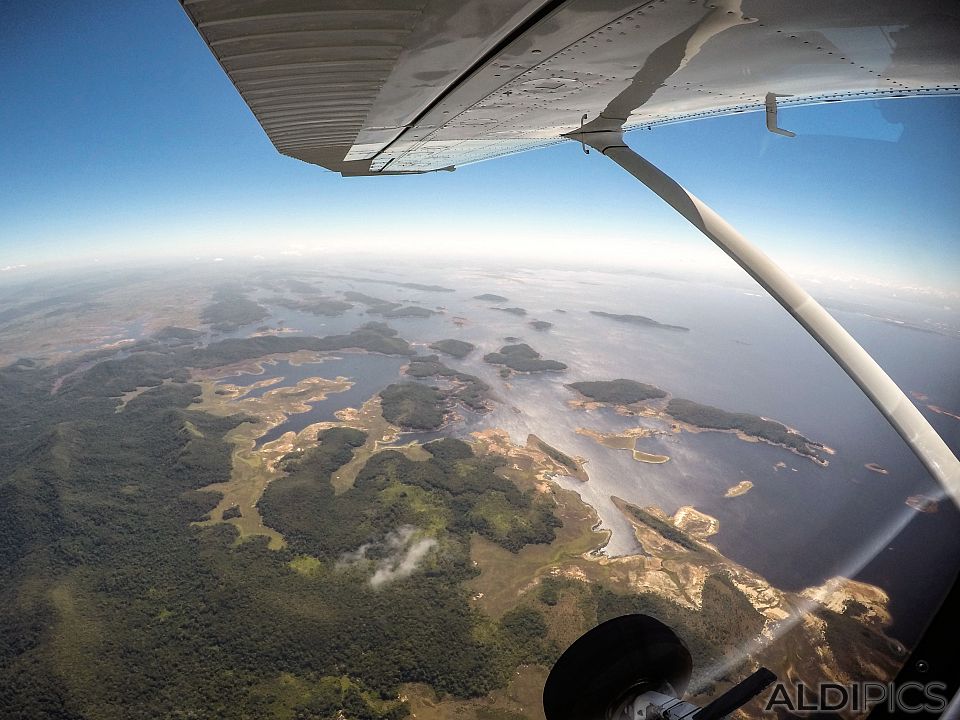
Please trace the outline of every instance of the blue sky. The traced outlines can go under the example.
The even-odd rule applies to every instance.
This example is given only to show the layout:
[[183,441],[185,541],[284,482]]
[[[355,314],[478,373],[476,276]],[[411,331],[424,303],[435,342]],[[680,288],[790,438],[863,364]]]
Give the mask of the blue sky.
[[[159,2],[37,2],[5,3],[0,22],[0,266],[157,255],[239,255],[368,249],[372,253],[412,249],[567,259],[603,258],[608,264],[725,264],[727,260],[643,187],[597,153],[587,158],[575,143],[430,176],[350,180],[277,154],[174,0]],[[780,124],[799,133],[795,140],[773,136],[763,129],[763,114],[740,115],[631,133],[628,142],[706,201],[793,272],[861,276],[892,282],[960,290],[960,99],[944,97],[784,108]]]

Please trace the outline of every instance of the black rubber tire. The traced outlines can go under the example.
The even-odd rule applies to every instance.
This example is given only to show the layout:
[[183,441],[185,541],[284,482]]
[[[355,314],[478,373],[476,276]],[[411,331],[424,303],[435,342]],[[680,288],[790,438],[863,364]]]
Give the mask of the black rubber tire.
[[636,614],[618,617],[598,625],[575,641],[556,662],[546,681],[543,696],[543,705],[547,720],[606,720],[607,712],[612,705],[623,700],[628,691],[637,693],[649,690],[657,690],[680,696],[686,689],[692,670],[692,659],[686,646],[668,626],[649,616]]

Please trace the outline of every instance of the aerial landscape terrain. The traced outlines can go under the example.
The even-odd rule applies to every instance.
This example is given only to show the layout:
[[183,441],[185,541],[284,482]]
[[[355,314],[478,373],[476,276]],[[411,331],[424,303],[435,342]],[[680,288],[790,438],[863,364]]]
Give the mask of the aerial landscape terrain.
[[[911,700],[919,678],[933,710],[940,679],[960,678],[949,642],[960,558],[960,513],[952,464],[960,450],[960,151],[960,5],[946,2],[696,2],[181,0],[177,2],[3,2],[0,20],[0,720],[548,720],[658,720],[680,706],[645,702],[653,686],[703,708],[745,682],[778,678],[730,715],[731,720],[822,720],[830,689],[851,690],[838,717],[865,720],[879,684],[892,717]],[[765,707],[784,692],[812,711]]]
[[[558,269],[277,265],[211,263],[4,279],[0,286],[0,700],[9,717],[120,718],[189,717],[521,720],[543,718],[540,696],[549,667],[577,637],[600,622],[627,613],[651,613],[675,629],[695,658],[689,700],[704,703],[763,664],[794,682],[892,679],[950,580],[937,574],[938,558],[957,557],[956,512],[868,403],[779,308],[738,286],[703,284],[692,300],[679,279]],[[960,398],[945,371],[960,357],[960,340],[941,324],[921,335],[881,311],[840,315],[873,344],[910,334],[931,360],[923,369],[892,355],[890,369],[952,446],[960,444]],[[921,543],[931,554],[923,568],[903,561]],[[764,716],[755,702],[740,717]]]

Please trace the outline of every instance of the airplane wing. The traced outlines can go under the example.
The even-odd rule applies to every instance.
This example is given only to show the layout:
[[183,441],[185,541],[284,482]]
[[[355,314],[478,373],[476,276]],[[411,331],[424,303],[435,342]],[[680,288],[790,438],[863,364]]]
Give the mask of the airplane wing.
[[618,118],[625,129],[765,108],[766,93],[780,94],[779,105],[863,98],[960,92],[960,3],[948,0],[552,0],[180,0],[195,26],[279,152],[350,176],[433,171],[550,145],[597,117]]

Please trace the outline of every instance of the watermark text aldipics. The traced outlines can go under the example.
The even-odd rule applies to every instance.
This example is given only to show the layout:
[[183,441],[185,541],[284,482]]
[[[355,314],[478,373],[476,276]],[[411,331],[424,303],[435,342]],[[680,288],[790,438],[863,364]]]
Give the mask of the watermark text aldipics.
[[867,681],[846,684],[826,682],[808,686],[801,682],[794,684],[778,682],[771,686],[772,690],[765,704],[765,711],[772,711],[778,708],[796,713],[846,710],[856,712],[866,711],[883,704],[892,713],[899,712],[909,714],[924,712],[941,712],[946,708],[948,700],[945,694],[946,684],[939,682],[922,683],[916,682],[907,682],[899,684]]

